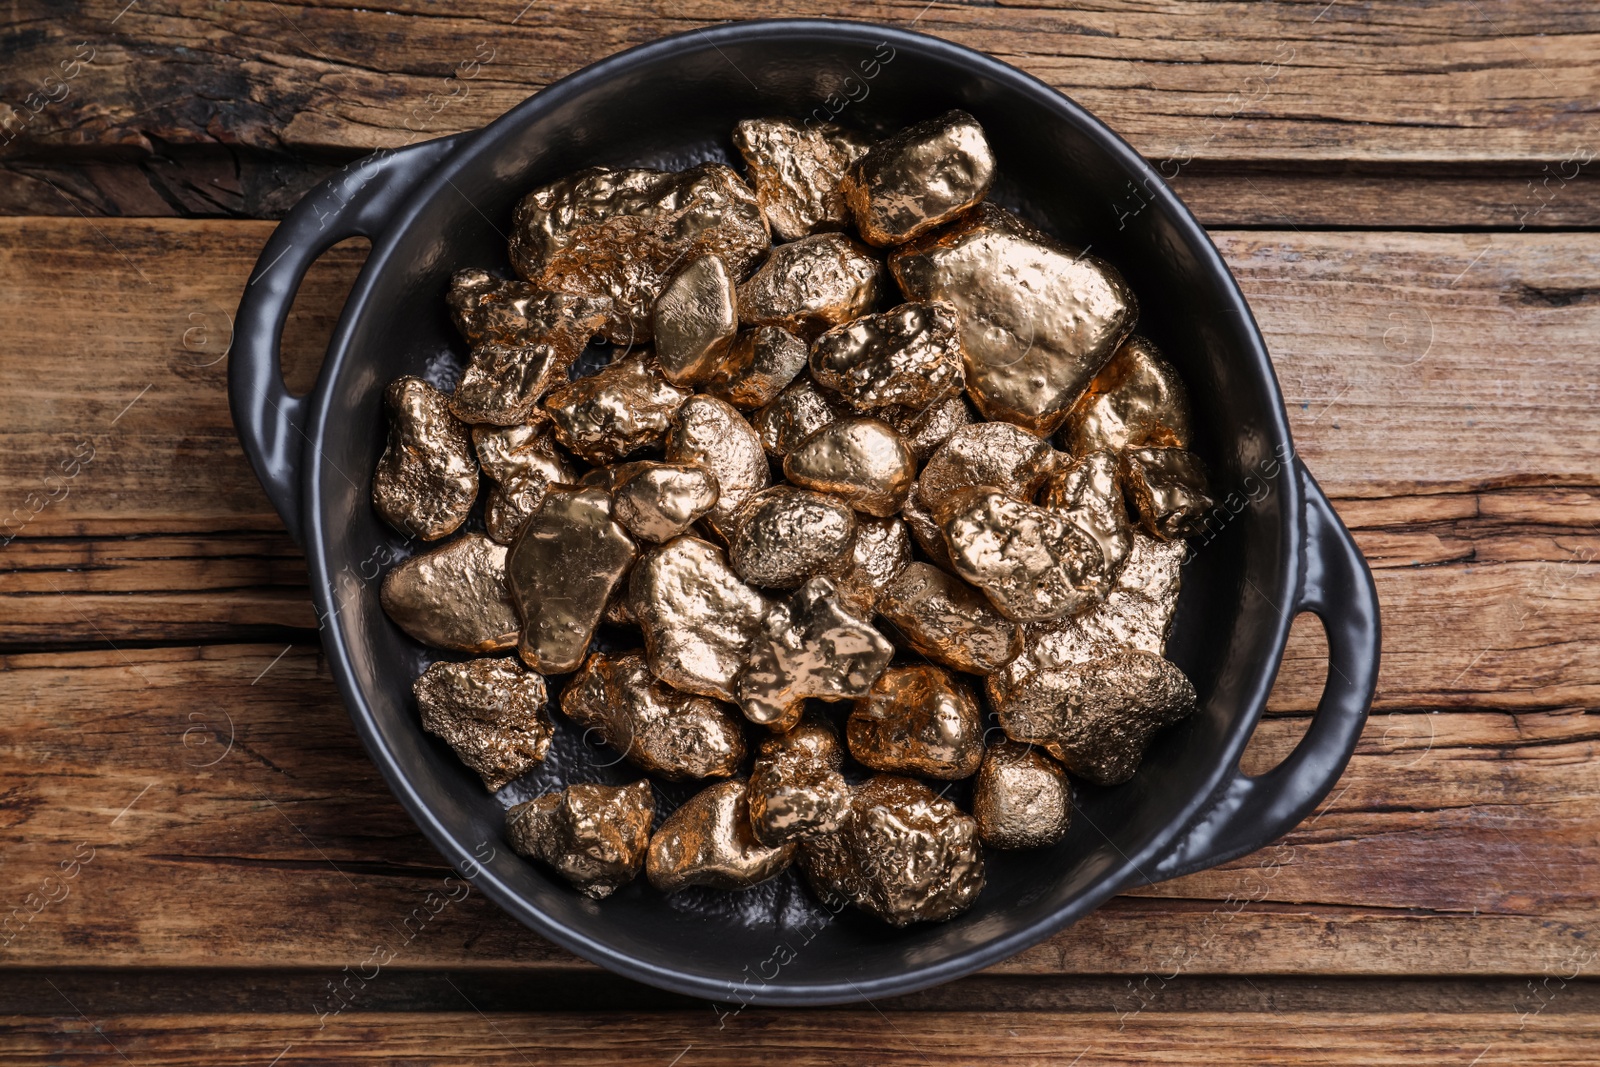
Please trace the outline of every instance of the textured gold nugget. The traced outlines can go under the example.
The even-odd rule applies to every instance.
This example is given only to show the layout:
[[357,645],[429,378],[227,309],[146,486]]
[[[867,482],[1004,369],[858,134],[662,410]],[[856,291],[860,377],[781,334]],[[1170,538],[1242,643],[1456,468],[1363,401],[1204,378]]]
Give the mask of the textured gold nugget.
[[736,573],[749,584],[769,588],[794,588],[817,571],[839,559],[851,545],[857,530],[855,515],[848,506],[831,496],[788,486],[774,486],[752,496],[738,514],[737,529],[730,542],[729,559]]
[[805,343],[786,330],[775,326],[763,326],[743,331],[736,336],[723,362],[704,384],[705,391],[745,410],[761,408],[773,402],[807,365],[808,353]]
[[801,864],[809,882],[829,904],[842,899],[894,926],[949,919],[969,908],[976,900],[986,880],[976,821],[919,781],[880,774],[855,790],[839,831],[805,840],[801,848]]
[[959,579],[931,565],[915,561],[906,566],[888,587],[877,609],[912,649],[955,669],[974,674],[988,674],[1014,659],[1023,647],[1023,628],[998,612],[981,592]]
[[843,183],[845,197],[860,233],[868,243],[879,246],[898,244],[941,225],[981,201],[994,181],[996,162],[980,124],[967,112],[954,110],[936,118],[916,124],[879,143],[853,164]]
[[377,512],[393,527],[407,535],[434,541],[455,531],[468,515],[477,494],[478,469],[466,427],[451,413],[446,398],[421,378],[406,376],[394,380],[385,390],[384,401],[388,416],[388,439],[373,476],[372,501]]
[[650,782],[643,780],[621,787],[577,783],[558,793],[550,793],[511,808],[507,813],[507,836],[515,852],[550,865],[585,896],[601,900],[634,879],[644,866],[654,812],[654,800]]
[[834,731],[820,718],[808,718],[789,731],[763,739],[746,790],[752,828],[758,841],[771,847],[836,830],[850,803],[850,789],[842,775],[843,749]]
[[974,786],[972,806],[982,843],[991,847],[1009,849],[1045,847],[1060,842],[1069,828],[1072,806],[1070,783],[1062,769],[1036,747],[1003,740],[987,749]]
[[1056,454],[1045,439],[1008,423],[977,423],[956,430],[929,458],[918,480],[918,499],[934,516],[939,516],[948,500],[958,491],[974,487],[990,487],[1023,502],[1030,501],[1056,467]]
[[968,392],[985,417],[1014,423],[1046,436],[1060,425],[1082,389],[1111,356],[1138,317],[1134,293],[1110,265],[1060,245],[1004,210],[985,203],[949,228],[925,237],[892,253],[889,264],[907,299],[947,301],[960,312]]
[[543,403],[549,414],[557,440],[564,447],[592,463],[611,463],[647,448],[661,447],[675,414],[691,395],[671,385],[642,354],[614,361],[595,374],[572,382],[551,393]]
[[1215,505],[1206,490],[1207,480],[1204,466],[1193,453],[1177,448],[1139,448],[1123,452],[1121,459],[1121,475],[1126,494],[1132,501],[1142,529],[1153,536],[1167,540],[1179,539],[1199,532],[1205,515]]
[[817,491],[831,493],[843,498],[855,509],[880,518],[896,514],[904,503],[916,476],[915,462],[901,437],[886,423],[874,418],[852,417],[832,422],[813,434],[784,458],[783,472],[791,482]]
[[622,465],[614,469],[611,487],[615,518],[637,538],[652,543],[664,542],[682,533],[716,504],[720,492],[715,476],[703,467],[691,464],[642,461]]
[[693,537],[680,537],[645,554],[634,567],[629,584],[629,606],[643,633],[651,669],[658,678],[681,690],[732,702],[735,680],[770,606],[768,599],[742,582],[727,564],[720,549]]
[[1076,456],[1103,449],[1117,453],[1128,448],[1155,447],[1189,448],[1191,433],[1187,392],[1177,373],[1151,341],[1135,334],[1123,343],[1072,408],[1061,435],[1062,445]]
[[969,404],[963,396],[957,396],[926,408],[892,407],[883,409],[876,414],[896,429],[902,436],[915,459],[920,463],[926,460],[958,430],[973,423],[974,417]]
[[759,437],[742,415],[727,402],[714,397],[698,395],[684,403],[674,418],[666,447],[666,459],[671,462],[700,465],[715,477],[719,490],[718,499],[706,516],[707,522],[718,535],[725,539],[731,535],[735,514],[755,492],[765,488],[771,481],[770,469]]
[[670,280],[655,302],[652,321],[656,355],[663,375],[676,386],[692,386],[706,381],[723,361],[733,342],[738,327],[735,282],[721,258],[710,254],[690,262]]
[[730,706],[675,690],[652,676],[643,653],[630,652],[615,656],[592,653],[560,697],[562,711],[581,726],[595,731],[600,741],[624,753],[639,769],[674,781],[734,775],[745,753],[742,720]]
[[598,487],[552,486],[538,512],[525,523],[506,559],[506,579],[525,625],[517,649],[526,664],[548,675],[573,671],[582,660],[612,592],[625,577],[636,556],[636,547],[624,528],[613,519],[610,495]]
[[769,848],[756,839],[750,823],[745,782],[731,781],[714,784],[692,797],[669,816],[650,841],[645,871],[653,887],[669,893],[693,885],[729,890],[748,888],[774,876],[790,865],[796,848],[792,843]]
[[1110,451],[1095,451],[1071,461],[1047,483],[1042,499],[1045,506],[1064,515],[1095,539],[1101,550],[1107,572],[1113,576],[1127,556],[1132,544],[1132,533],[1118,477],[1116,457]]
[[384,577],[379,600],[386,614],[409,635],[425,645],[475,654],[500,651],[515,647],[521,625],[505,579],[506,548],[479,533],[467,533],[437,548],[402,562]]
[[961,491],[946,502],[942,527],[955,572],[983,591],[1002,614],[1021,622],[1053,619],[1082,609],[1103,596],[1110,583],[1097,542],[1068,519],[1052,511],[1019,502],[994,491],[980,488]]
[[469,363],[450,399],[451,410],[465,422],[477,424],[513,425],[526,421],[545,392],[554,384],[566,382],[569,369],[604,320],[610,306],[609,300],[549,293],[524,300],[523,333],[506,341],[482,341],[473,347]]
[[969,688],[944,669],[926,664],[888,669],[876,681],[867,695],[856,701],[846,727],[850,754],[861,763],[877,771],[951,780],[967,778],[977,772],[984,753],[982,716],[976,699]]
[[907,303],[880,314],[864,316],[823,333],[812,345],[809,361],[812,377],[819,385],[839,393],[852,408],[862,413],[891,406],[910,406],[920,409],[946,401],[960,392],[964,383],[958,316],[952,305]]
[[452,276],[446,299],[459,332],[472,346],[484,343],[514,345],[536,342],[554,333],[556,343],[571,350],[560,370],[562,374],[594,331],[596,314],[602,317],[609,308],[609,301],[604,298],[577,297],[545,291],[523,281],[498,279],[485,270],[473,268],[459,271]]
[[497,791],[545,759],[555,729],[547,710],[548,696],[544,680],[539,674],[525,670],[514,657],[476,659],[466,662],[433,662],[412,687],[424,729],[448,742],[462,762],[480,775],[489,791]]
[[516,206],[509,250],[513,265],[522,276],[552,291],[611,298],[613,305],[603,332],[608,340],[626,344],[650,340],[652,308],[669,274],[683,264],[710,253],[721,257],[732,276],[742,277],[770,247],[770,235],[753,193],[726,165],[708,163],[680,172],[592,167],[531,192]]
[[577,477],[573,464],[555,446],[546,426],[524,424],[510,427],[477,426],[473,429],[472,438],[482,471],[491,481],[486,500],[484,514],[486,531],[496,542],[509,545],[528,517],[538,510],[550,485],[572,483]]
[[931,511],[921,502],[918,485],[914,482],[901,509],[901,515],[916,542],[930,560],[945,569],[953,569],[948,550],[941,527]]
[[773,231],[781,239],[791,241],[820,230],[844,229],[850,216],[839,184],[851,163],[868,151],[868,140],[830,123],[802,124],[783,118],[744,119],[735,126],[732,137],[750,172],[758,201]]
[[819,430],[847,414],[848,410],[817,386],[807,374],[801,374],[770,403],[760,409],[752,418],[752,425],[766,451],[775,458],[782,458]]
[[746,326],[779,326],[809,342],[825,330],[865,314],[876,301],[883,282],[880,264],[865,247],[842,233],[823,233],[776,246],[761,267],[738,287],[739,321]]
[[911,561],[911,539],[905,522],[898,518],[878,519],[862,518],[857,521],[857,531],[848,553],[820,572],[834,582],[839,600],[849,610],[868,619],[873,615],[891,585]]

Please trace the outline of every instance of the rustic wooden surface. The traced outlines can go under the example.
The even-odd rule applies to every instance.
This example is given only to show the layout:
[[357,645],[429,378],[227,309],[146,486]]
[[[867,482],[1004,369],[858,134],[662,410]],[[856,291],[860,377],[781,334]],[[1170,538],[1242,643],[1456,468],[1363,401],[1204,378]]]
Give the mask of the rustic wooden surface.
[[[0,935],[0,1063],[1053,1063],[1579,1063],[1600,1060],[1600,496],[1600,181],[1600,13],[1578,0],[1417,0],[1408,4],[1101,2],[1060,7],[897,2],[804,4],[760,13],[834,15],[915,26],[1015,62],[1081,101],[1168,170],[1233,267],[1269,340],[1299,449],[1370,559],[1384,610],[1384,659],[1375,711],[1351,765],[1327,802],[1277,849],[1118,898],[1073,928],[980,975],[908,998],[841,1011],[715,1013],[711,1007],[618,980],[535,937],[473,892],[439,913],[341,1015],[318,1014],[327,989],[451,873],[410,824],[363,754],[320,658],[302,559],[249,474],[230,425],[224,388],[231,313],[272,220],[320,177],[366,149],[475,127],[559,76],[628,45],[754,11],[722,0],[673,4],[402,3],[371,11],[329,2],[18,2],[0,16],[0,525],[0,729],[0,879],[12,917]],[[1320,630],[1301,619],[1246,767],[1269,768],[1303,731],[1326,668]],[[291,381],[305,389],[364,250],[353,241],[321,259],[301,291],[285,342]],[[468,80],[458,64],[493,51]]]

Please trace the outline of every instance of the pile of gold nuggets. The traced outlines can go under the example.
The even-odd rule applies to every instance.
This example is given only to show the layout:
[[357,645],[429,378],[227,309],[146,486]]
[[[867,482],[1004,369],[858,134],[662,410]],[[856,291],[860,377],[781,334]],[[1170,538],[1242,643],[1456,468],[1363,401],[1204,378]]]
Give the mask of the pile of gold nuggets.
[[[433,663],[414,684],[422,723],[497,791],[545,759],[554,730],[547,677],[564,676],[560,712],[650,776],[710,783],[658,825],[652,784],[575,784],[511,808],[506,829],[513,846],[599,899],[644,873],[657,889],[750,887],[798,863],[813,889],[897,925],[950,918],[972,905],[985,883],[983,848],[1035,848],[1059,842],[1069,826],[1072,774],[1101,785],[1127,781],[1154,733],[1192,711],[1196,691],[1165,653],[1187,535],[1211,504],[1191,442],[1185,388],[1151,342],[1135,335],[1136,296],[1110,264],[1068,248],[986,199],[997,164],[974,117],[955,110],[875,143],[836,126],[766,118],[741,122],[732,134],[748,176],[715,162],[677,172],[593,167],[532,191],[517,205],[509,250],[519,281],[468,269],[454,275],[446,300],[472,356],[452,394],[405,376],[386,389],[389,437],[373,481],[374,506],[399,531],[433,542],[461,529],[486,478],[483,525],[394,567],[382,585],[382,606],[403,630],[426,645],[482,657]],[[596,335],[617,347],[603,370],[573,379],[570,368]],[[602,622],[638,647],[616,654],[591,650]],[[952,782],[973,778],[969,815],[945,796]],[[847,704],[841,731],[820,701]],[[1000,729],[987,731],[980,682]]]

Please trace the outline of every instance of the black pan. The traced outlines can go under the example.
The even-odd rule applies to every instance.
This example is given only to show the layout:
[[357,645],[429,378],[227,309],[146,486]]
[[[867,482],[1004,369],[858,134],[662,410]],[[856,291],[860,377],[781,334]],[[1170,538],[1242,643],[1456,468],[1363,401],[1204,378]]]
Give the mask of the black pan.
[[[246,454],[289,529],[305,545],[328,661],[369,752],[408,811],[447,860],[520,921],[585,958],[650,984],[731,1004],[832,1003],[904,993],[965,974],[1008,957],[1082,917],[1118,891],[1199,870],[1260,848],[1291,829],[1333,786],[1357,741],[1373,691],[1380,649],[1377,599],[1361,554],[1293,450],[1277,383],[1260,334],[1234,280],[1203,230],[1138,153],[1070,100],[1005,63],[935,38],[861,23],[788,20],[734,24],[675,36],[605,59],[553,85],[480,131],[370,156],[307,195],[270,238],[241,302],[230,369],[231,407]],[[993,196],[1049,230],[1114,262],[1140,295],[1141,327],[1177,364],[1194,398],[1199,451],[1213,471],[1222,505],[1188,565],[1169,655],[1194,679],[1202,700],[1195,716],[1157,738],[1136,778],[1114,789],[1080,788],[1072,832],[1051,850],[988,854],[989,883],[976,907],[952,922],[896,930],[854,913],[830,915],[787,876],[743,893],[660,895],[637,883],[596,904],[510,852],[502,838],[502,804],[570,780],[626,781],[613,756],[565,732],[537,774],[494,798],[439,742],[420,731],[409,685],[432,656],[390,624],[378,606],[378,576],[415,549],[379,520],[369,503],[370,478],[384,438],[380,394],[401,373],[446,378],[464,355],[441,300],[451,272],[467,266],[506,267],[505,234],[514,202],[530,188],[591,164],[680,166],[730,159],[729,131],[737,119],[770,114],[832,118],[868,131],[890,130],[959,106],[984,124],[1004,174]],[[1237,764],[1270,690],[1293,617],[1314,611],[1326,626],[1331,661],[1327,687],[1304,739],[1277,769],[1251,778]],[[277,348],[289,305],[309,264],[336,241],[366,235],[373,248],[346,304],[313,394],[296,399],[282,385]]]

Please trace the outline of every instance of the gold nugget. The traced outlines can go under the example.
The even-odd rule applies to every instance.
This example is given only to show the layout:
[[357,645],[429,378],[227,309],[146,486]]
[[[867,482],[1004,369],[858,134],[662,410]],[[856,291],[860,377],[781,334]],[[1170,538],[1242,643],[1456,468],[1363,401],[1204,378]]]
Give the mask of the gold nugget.
[[988,748],[974,786],[972,809],[983,844],[1001,849],[1041,848],[1060,842],[1069,828],[1072,806],[1070,783],[1062,769],[1036,747],[1005,740]]
[[908,299],[948,301],[960,312],[968,392],[985,417],[1015,423],[1044,436],[1060,425],[1082,389],[1111,356],[1138,318],[1135,295],[1110,264],[1063,247],[1003,209],[985,203],[954,225],[897,250],[890,258],[890,267]]
[[878,246],[898,244],[937,227],[983,200],[993,182],[997,164],[980,124],[967,112],[954,110],[936,118],[918,123],[877,144],[852,165],[843,183],[843,192],[859,231],[868,243]]
[[563,375],[609,309],[608,298],[579,297],[548,292],[522,281],[498,279],[482,269],[465,269],[453,274],[446,299],[459,332],[471,344],[525,345],[549,338],[564,353],[558,369]]
[[714,397],[698,395],[684,403],[674,418],[666,446],[666,459],[671,462],[700,465],[715,477],[719,490],[718,499],[706,515],[706,521],[718,535],[725,539],[731,535],[735,514],[753,494],[770,484],[771,472],[759,437],[742,415],[727,402]]
[[782,118],[745,119],[736,125],[731,138],[747,164],[762,211],[778,238],[791,241],[820,230],[843,230],[850,216],[839,184],[850,165],[868,150],[868,140],[831,123],[798,123]]
[[704,468],[693,464],[640,461],[615,467],[611,486],[615,518],[637,538],[652,543],[666,542],[684,532],[717,503],[720,489],[714,475]]
[[507,427],[479,426],[473,429],[472,438],[482,471],[491,481],[486,500],[484,514],[486,531],[496,542],[509,545],[528,517],[538,510],[550,485],[572,483],[577,477],[573,465],[555,446],[547,427],[535,423]]
[[811,717],[787,732],[763,739],[746,789],[751,825],[758,842],[771,847],[836,830],[850,803],[850,790],[841,773],[844,750],[832,728],[820,717]]
[[836,562],[851,545],[857,530],[855,515],[849,506],[830,496],[788,486],[774,486],[752,496],[739,513],[736,531],[730,542],[729,561],[741,578],[751,585],[769,588],[793,588],[827,565]]
[[752,425],[767,452],[780,460],[817,431],[847,414],[847,410],[816,385],[807,374],[801,374],[770,403],[759,410],[752,419]]
[[490,792],[499,790],[544,760],[555,730],[547,709],[548,695],[543,677],[522,667],[514,657],[476,659],[466,662],[433,662],[413,686],[423,729],[444,739],[466,765],[479,774]]
[[723,362],[705,383],[705,391],[745,410],[761,408],[773,402],[807,365],[808,353],[805,343],[784,329],[774,326],[763,326],[741,332],[736,336]]
[[708,380],[725,358],[738,329],[735,282],[721,258],[708,254],[689,263],[667,284],[655,302],[652,321],[656,356],[663,375],[676,386],[692,386]]
[[991,489],[977,488],[959,491],[945,503],[941,525],[955,571],[984,592],[1003,615],[1020,622],[1054,619],[1082,609],[1103,596],[1110,584],[1097,541],[1066,518],[1050,510],[1021,503]]
[[856,700],[847,724],[847,739],[851,755],[862,764],[879,771],[950,780],[965,779],[977,772],[984,753],[982,716],[976,699],[969,688],[945,669],[927,664],[893,668],[884,672],[866,695]]
[[1108,574],[1115,576],[1131,548],[1132,534],[1118,477],[1116,456],[1108,451],[1095,451],[1071,461],[1050,480],[1041,499],[1045,506],[1064,515],[1093,537],[1100,547]]
[[505,579],[506,548],[479,533],[467,533],[430,551],[403,561],[385,576],[379,596],[384,612],[404,631],[419,642],[438,648],[474,653],[501,651],[515,647],[521,625]]
[[1124,342],[1071,409],[1060,439],[1064,447],[1077,456],[1098,450],[1122,451],[1128,448],[1155,447],[1189,448],[1191,433],[1187,392],[1178,374],[1149,339],[1134,334]]
[[847,322],[867,312],[876,301],[882,285],[882,268],[868,250],[853,239],[841,233],[823,233],[776,246],[761,267],[738,287],[739,321],[746,326],[779,326],[809,342],[831,327]]
[[474,346],[469,363],[451,397],[451,410],[465,422],[477,424],[513,425],[526,421],[545,392],[554,384],[566,382],[570,367],[604,320],[610,308],[609,300],[550,293],[523,300],[523,332],[505,341],[483,341]]
[[392,381],[383,394],[389,422],[387,444],[373,475],[372,504],[385,521],[404,534],[434,541],[455,531],[467,517],[477,494],[478,473],[466,427],[451,413],[445,397],[421,378],[406,376]]
[[660,447],[665,439],[673,416],[691,395],[671,385],[642,354],[617,360],[593,375],[572,382],[551,393],[543,402],[551,418],[555,435],[561,445],[592,463],[611,463],[644,449]]
[[1007,423],[979,423],[957,429],[929,458],[918,480],[918,500],[936,517],[941,515],[947,501],[958,491],[979,486],[993,488],[1020,501],[1030,501],[1056,467],[1056,454],[1045,439]]
[[830,423],[812,435],[784,458],[783,472],[795,484],[842,497],[858,510],[879,518],[896,514],[905,502],[916,475],[915,462],[901,437],[886,423],[874,418],[852,417]]
[[1214,502],[1207,493],[1207,478],[1204,466],[1196,455],[1181,448],[1138,448],[1122,453],[1120,471],[1124,488],[1138,515],[1140,526],[1150,535],[1166,540],[1178,539],[1200,532],[1205,515],[1213,508]]
[[958,317],[953,306],[941,303],[905,303],[885,313],[865,316],[825,332],[813,343],[809,360],[812,377],[819,385],[837,392],[859,413],[893,406],[910,406],[921,409],[944,402],[960,392],[964,384]]
[[953,568],[942,530],[932,513],[921,501],[918,486],[914,481],[901,510],[901,515],[917,544],[930,559],[940,567],[949,570]]
[[796,846],[790,843],[770,848],[758,842],[751,827],[744,781],[727,781],[712,785],[688,800],[667,818],[650,842],[645,870],[652,886],[667,893],[695,885],[731,890],[748,888],[776,875],[791,864]]
[[968,401],[961,395],[926,408],[904,407],[887,407],[876,413],[899,432],[918,463],[925,461],[958,430],[973,423],[974,417]]
[[585,896],[601,900],[634,879],[644,865],[654,813],[654,798],[649,781],[643,780],[621,787],[577,783],[558,793],[550,793],[511,808],[507,813],[507,836],[515,852],[550,865]]
[[820,572],[834,582],[840,602],[849,610],[869,619],[886,595],[886,591],[911,561],[911,540],[907,525],[899,518],[878,519],[862,518],[857,521],[857,531],[849,552]]
[[602,489],[593,487],[552,486],[539,510],[524,525],[506,558],[506,579],[525,624],[517,650],[527,665],[548,675],[573,671],[581,662],[611,594],[626,575],[636,556],[636,546],[624,528],[613,519],[610,496]]
[[731,707],[675,690],[652,676],[643,653],[630,652],[615,656],[592,653],[562,693],[562,712],[581,726],[596,732],[600,741],[624,753],[639,769],[675,781],[734,775],[745,752],[742,721]]
[[1016,657],[1023,647],[1023,631],[1019,625],[998,612],[980,591],[929,563],[913,562],[906,566],[886,590],[877,610],[914,651],[961,671],[985,675],[995,671]]

